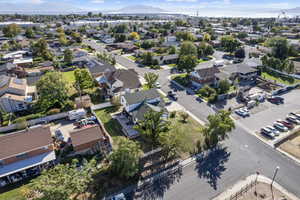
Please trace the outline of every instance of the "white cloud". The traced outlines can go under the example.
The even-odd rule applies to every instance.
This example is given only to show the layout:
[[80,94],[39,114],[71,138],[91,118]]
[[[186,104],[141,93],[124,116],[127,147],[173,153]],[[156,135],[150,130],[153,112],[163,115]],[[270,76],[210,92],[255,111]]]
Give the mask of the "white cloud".
[[197,0],[165,0],[168,2],[197,2]]
[[92,0],[91,3],[104,3],[104,0]]

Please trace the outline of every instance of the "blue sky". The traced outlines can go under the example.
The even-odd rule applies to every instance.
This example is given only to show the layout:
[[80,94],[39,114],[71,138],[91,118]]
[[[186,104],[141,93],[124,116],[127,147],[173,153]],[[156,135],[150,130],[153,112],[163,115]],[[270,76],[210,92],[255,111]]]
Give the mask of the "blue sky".
[[228,16],[241,15],[247,15],[251,16],[255,15],[260,16],[269,13],[277,13],[282,9],[286,9],[300,7],[300,0],[0,0],[0,11],[7,8],[8,10],[15,9],[17,10],[23,8],[23,9],[56,10],[54,9],[63,10],[93,10],[97,11],[108,10],[115,10],[126,6],[139,4],[148,5],[159,7],[168,11],[186,13],[194,14],[198,11],[200,15],[206,16],[213,15],[224,15]]

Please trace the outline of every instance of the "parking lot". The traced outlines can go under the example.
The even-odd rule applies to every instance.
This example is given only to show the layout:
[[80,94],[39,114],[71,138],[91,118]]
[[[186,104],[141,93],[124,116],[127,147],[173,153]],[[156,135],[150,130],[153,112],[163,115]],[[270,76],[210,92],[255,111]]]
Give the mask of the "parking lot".
[[269,125],[273,125],[273,124],[276,120],[280,119],[284,120],[289,113],[292,112],[299,112],[300,110],[300,90],[298,89],[292,91],[281,96],[285,99],[284,104],[276,105],[266,101],[258,106],[250,110],[250,116],[245,118],[239,117],[237,117],[237,115],[233,115],[235,119],[237,119],[239,123],[252,133],[257,132],[263,127],[265,127]]

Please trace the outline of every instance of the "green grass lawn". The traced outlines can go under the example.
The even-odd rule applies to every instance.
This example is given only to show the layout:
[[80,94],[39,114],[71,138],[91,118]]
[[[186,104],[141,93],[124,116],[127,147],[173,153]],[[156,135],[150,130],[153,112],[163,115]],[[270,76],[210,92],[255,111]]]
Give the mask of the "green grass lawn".
[[185,159],[189,157],[196,152],[197,152],[197,143],[199,143],[203,146],[204,141],[204,137],[201,131],[202,127],[197,121],[190,117],[188,118],[186,122],[182,122],[179,116],[175,117],[177,118],[170,119],[171,123],[170,127],[170,131],[172,131],[176,130],[178,134],[180,134],[184,144],[186,144],[185,149],[186,147],[185,152],[181,154],[182,159]]
[[300,80],[295,79],[292,81],[288,79],[286,79],[282,77],[272,75],[266,72],[262,72],[261,77],[266,79],[268,80],[272,80],[277,82],[278,83],[284,84],[287,85],[292,85],[300,82]]
[[22,196],[21,191],[21,187],[19,188],[17,188],[4,193],[0,194],[0,200],[26,200],[26,198]]
[[169,67],[173,68],[177,67],[177,64],[168,64]]
[[138,59],[134,56],[132,55],[128,56],[127,56],[130,60],[135,61]]
[[[119,107],[113,106],[115,107],[110,107],[95,111],[96,114],[103,124],[105,128],[112,138],[114,142],[114,148],[118,148],[116,144],[119,138],[121,137],[125,137],[122,130],[122,127],[117,120],[113,119],[111,116],[111,114],[117,112],[119,109]],[[151,146],[149,142],[144,137],[140,137],[134,140],[137,142],[141,145],[141,149],[145,152],[151,150]]]
[[171,79],[175,81],[181,85],[185,87],[187,87],[190,83],[190,81],[189,81],[186,73],[182,74],[176,75],[171,76]]
[[73,85],[74,85],[75,81],[74,71],[70,71],[66,72],[62,72],[62,75],[63,79],[67,81],[69,88],[69,96],[72,96],[77,93],[77,92]]

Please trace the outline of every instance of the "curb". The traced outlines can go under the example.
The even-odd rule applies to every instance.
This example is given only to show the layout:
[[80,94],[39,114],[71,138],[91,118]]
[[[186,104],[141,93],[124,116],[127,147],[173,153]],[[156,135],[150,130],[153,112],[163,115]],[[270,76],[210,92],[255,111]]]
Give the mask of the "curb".
[[[235,183],[234,185],[230,186],[230,188],[213,198],[213,200],[219,200],[230,199],[231,196],[234,195],[247,185],[256,180],[256,176],[257,178],[257,182],[266,183],[266,184],[270,184],[272,181],[271,179],[265,176],[253,174]],[[273,183],[273,187],[274,187],[282,193],[292,200],[298,200],[300,199],[293,194],[289,192],[283,187],[275,181]]]

